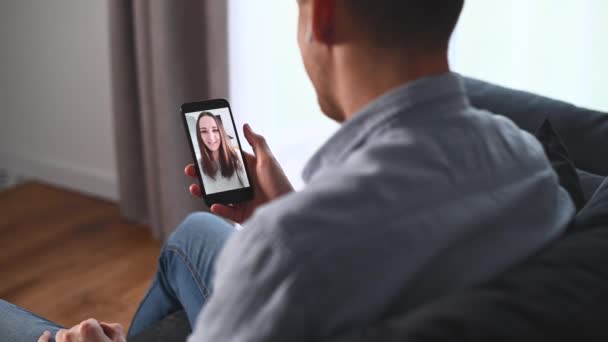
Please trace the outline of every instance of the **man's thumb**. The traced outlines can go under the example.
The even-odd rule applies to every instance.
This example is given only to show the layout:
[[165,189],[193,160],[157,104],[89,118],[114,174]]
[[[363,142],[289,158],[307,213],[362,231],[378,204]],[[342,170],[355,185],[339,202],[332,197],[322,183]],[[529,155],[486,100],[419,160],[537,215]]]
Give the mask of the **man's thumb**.
[[264,137],[254,132],[251,128],[249,124],[245,124],[244,129],[244,133],[247,140],[253,149],[256,156],[258,156],[261,154],[270,154],[269,148]]

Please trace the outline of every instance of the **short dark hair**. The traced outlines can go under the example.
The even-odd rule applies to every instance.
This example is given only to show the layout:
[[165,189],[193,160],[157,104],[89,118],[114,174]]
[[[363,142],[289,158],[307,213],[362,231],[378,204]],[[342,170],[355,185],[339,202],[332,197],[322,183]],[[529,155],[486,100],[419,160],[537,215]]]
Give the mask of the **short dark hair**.
[[447,48],[451,36],[464,5],[464,0],[349,0],[344,1],[350,8],[355,19],[370,36],[374,40],[382,46],[403,46],[407,48],[417,48],[434,50]]

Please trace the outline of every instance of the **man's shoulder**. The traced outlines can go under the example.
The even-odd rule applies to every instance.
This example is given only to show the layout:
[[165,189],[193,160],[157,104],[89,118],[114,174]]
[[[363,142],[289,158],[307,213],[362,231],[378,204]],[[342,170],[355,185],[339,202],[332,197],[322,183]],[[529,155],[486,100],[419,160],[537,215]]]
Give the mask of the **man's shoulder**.
[[477,129],[482,132],[488,143],[504,148],[505,152],[511,153],[515,153],[519,162],[527,160],[533,160],[542,162],[546,162],[544,151],[541,145],[534,135],[520,128],[510,119],[500,114],[472,108],[470,112],[471,120],[475,120]]
[[499,132],[503,135],[509,136],[522,141],[529,141],[530,139],[535,140],[533,136],[529,133],[517,126],[514,121],[500,113],[495,113],[487,110],[474,108],[475,107],[470,107],[465,111],[465,116],[469,123],[474,124],[475,128],[481,131],[492,133]]

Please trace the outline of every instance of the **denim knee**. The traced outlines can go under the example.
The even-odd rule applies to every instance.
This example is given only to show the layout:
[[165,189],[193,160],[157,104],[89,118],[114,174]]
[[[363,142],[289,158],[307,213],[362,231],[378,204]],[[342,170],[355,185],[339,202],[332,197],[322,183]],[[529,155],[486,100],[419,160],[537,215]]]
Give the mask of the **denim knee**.
[[16,310],[24,310],[7,301],[0,299],[0,316],[2,316],[2,313],[8,313],[9,311]]
[[60,325],[49,321],[33,313],[8,302],[0,299],[0,341],[10,341],[35,340],[46,330],[53,332],[62,328]]
[[193,248],[197,250],[204,248],[211,248],[220,247],[234,229],[233,226],[218,216],[205,212],[196,212],[187,216],[184,220],[170,236],[166,241],[163,249],[167,249],[168,246],[176,247],[186,251]]
[[0,299],[0,312],[3,312],[4,310],[5,309],[13,307],[13,304],[10,303],[4,300]]

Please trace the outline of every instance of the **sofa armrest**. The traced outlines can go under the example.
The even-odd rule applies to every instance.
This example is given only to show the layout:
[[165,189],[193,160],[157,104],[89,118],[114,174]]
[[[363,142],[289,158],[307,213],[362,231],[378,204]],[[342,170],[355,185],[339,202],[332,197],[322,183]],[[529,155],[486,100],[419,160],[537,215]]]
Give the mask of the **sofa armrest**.
[[521,128],[532,133],[539,127],[545,119],[549,119],[567,147],[576,167],[585,171],[599,175],[608,176],[608,144],[608,114],[575,106],[571,104],[526,92],[503,87],[475,79],[464,77],[464,81],[471,104],[475,107],[508,117],[512,120]]

